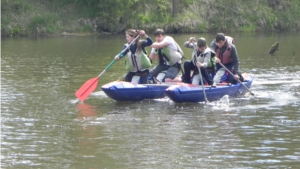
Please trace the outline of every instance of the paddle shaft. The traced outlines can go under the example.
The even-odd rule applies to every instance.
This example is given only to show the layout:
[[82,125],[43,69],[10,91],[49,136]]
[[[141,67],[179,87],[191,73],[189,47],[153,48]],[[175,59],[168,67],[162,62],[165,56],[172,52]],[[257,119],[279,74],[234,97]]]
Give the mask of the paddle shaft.
[[[235,75],[227,68],[220,62],[217,64],[219,64],[227,71],[234,77]],[[242,83],[239,79],[235,79],[244,86],[251,95],[253,95],[255,94],[251,92],[249,88]]]
[[198,67],[199,74],[202,88],[205,99],[206,102],[208,102],[208,101],[205,90],[203,82],[202,74],[200,68]]
[[[114,59],[101,73],[97,76],[98,78],[103,75],[106,71],[107,70],[114,64],[116,60]],[[119,54],[119,56],[127,50],[139,37],[139,34],[135,39],[131,41],[129,45],[127,45],[127,47],[122,50]]]
[[114,59],[104,70],[96,77],[98,78],[103,75],[106,71],[107,70],[114,64],[116,60]]

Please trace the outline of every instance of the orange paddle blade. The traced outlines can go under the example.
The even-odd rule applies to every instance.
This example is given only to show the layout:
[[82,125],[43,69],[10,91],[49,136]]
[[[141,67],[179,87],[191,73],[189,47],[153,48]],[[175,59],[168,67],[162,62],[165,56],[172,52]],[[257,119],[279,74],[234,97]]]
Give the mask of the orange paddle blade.
[[98,81],[99,78],[98,77],[90,79],[83,84],[77,91],[75,94],[78,99],[82,101],[84,101],[95,89],[97,87]]

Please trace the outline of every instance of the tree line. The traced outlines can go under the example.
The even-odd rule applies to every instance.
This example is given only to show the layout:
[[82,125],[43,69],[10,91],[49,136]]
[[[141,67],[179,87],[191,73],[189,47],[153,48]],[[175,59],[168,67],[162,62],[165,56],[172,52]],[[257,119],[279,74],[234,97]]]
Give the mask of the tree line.
[[53,0],[49,1],[43,0],[1,0],[1,32],[2,36],[50,35],[63,32],[76,33],[98,33],[105,32],[115,34],[122,33],[129,28],[137,28],[152,31],[158,28],[162,28],[168,33],[216,32],[221,31],[225,32],[240,31],[295,31],[300,29],[300,0]]

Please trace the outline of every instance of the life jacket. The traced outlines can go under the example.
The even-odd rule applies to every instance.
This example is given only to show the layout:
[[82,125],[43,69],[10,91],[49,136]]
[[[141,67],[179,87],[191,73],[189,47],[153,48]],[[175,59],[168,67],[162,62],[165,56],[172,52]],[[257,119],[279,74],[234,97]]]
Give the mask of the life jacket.
[[225,51],[222,51],[221,53],[221,49],[217,46],[215,51],[216,53],[216,57],[219,58],[222,64],[227,64],[232,62],[233,61],[231,55],[231,53],[232,43],[229,43],[228,41],[224,44],[227,45]]
[[203,63],[205,55],[209,53],[210,53],[211,56],[210,61],[207,66],[209,68],[214,68],[216,67],[215,62],[215,56],[216,56],[215,52],[208,47],[205,48],[207,49],[203,50],[205,51],[199,54],[201,55],[197,56],[196,57],[197,53],[195,50],[194,50],[192,54],[192,60],[195,66],[196,64],[196,62],[200,62]]
[[225,36],[225,40],[226,39],[228,43],[233,44],[234,44],[234,39],[233,38],[229,36]]
[[[210,47],[212,50],[216,51],[216,47],[217,49],[218,47],[216,43],[216,40],[214,39],[211,44]],[[234,44],[234,39],[233,38],[229,36],[225,36],[226,41],[231,44]]]
[[134,54],[129,50],[127,54],[127,60],[125,64],[125,67],[127,71],[133,72],[142,71],[151,67],[151,62],[148,56],[147,57],[147,52],[143,47],[143,50],[139,52],[136,49],[136,52]]
[[174,43],[176,44],[177,48],[177,50],[174,50],[172,49],[168,46],[156,50],[156,53],[159,57],[159,62],[161,63],[165,63],[166,60],[167,62],[170,66],[172,66],[178,62],[183,58],[183,52],[182,50],[176,42],[174,39]]

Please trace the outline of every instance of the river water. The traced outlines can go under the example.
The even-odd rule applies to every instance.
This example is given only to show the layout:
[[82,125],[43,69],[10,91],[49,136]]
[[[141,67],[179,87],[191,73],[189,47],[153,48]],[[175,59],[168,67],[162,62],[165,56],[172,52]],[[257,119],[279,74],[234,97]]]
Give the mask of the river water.
[[[111,61],[116,54],[120,52],[125,41],[125,36],[98,36],[76,37],[33,38],[2,38],[1,43],[1,168],[128,168],[244,168],[296,168],[300,166],[300,66],[299,33],[289,32],[287,33],[237,33],[233,34],[241,63],[241,71],[253,74],[254,80],[251,90],[256,96],[247,95],[242,98],[231,98],[225,97],[218,101],[207,104],[203,103],[186,103],[178,104],[171,101],[167,98],[137,102],[117,102],[109,98],[102,92],[100,87],[109,82],[120,79],[126,74],[124,67],[124,59],[116,62],[105,74],[100,77],[98,87],[88,98],[84,103],[79,103],[74,94],[85,81],[100,74]],[[203,36],[210,42],[216,34],[182,34],[173,36],[180,46],[192,36]],[[276,41],[280,42],[280,49],[272,56],[265,54]],[[183,47],[186,59],[191,57],[191,50]]]

